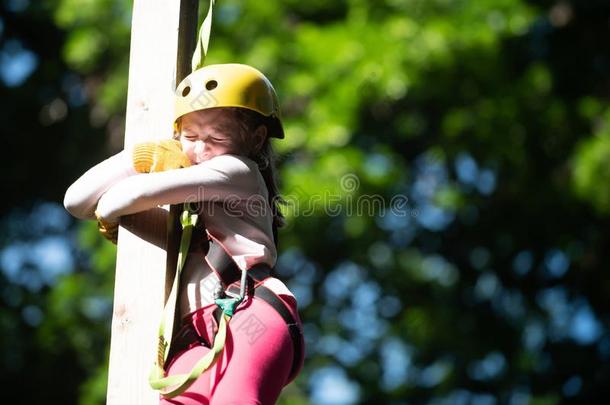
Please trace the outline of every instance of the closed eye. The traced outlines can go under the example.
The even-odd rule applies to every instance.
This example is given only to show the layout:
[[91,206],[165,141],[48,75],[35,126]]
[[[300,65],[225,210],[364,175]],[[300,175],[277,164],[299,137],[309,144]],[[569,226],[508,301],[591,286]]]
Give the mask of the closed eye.
[[195,138],[198,136],[196,132],[196,131],[193,130],[189,128],[182,128],[182,136],[185,138]]

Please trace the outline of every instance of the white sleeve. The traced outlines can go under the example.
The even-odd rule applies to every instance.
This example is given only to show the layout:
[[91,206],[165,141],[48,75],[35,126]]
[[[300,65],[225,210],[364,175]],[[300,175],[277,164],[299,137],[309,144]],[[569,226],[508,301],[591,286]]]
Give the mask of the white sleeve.
[[128,177],[137,174],[133,166],[130,152],[123,151],[101,162],[86,172],[69,187],[66,192],[64,198],[64,207],[74,216],[81,219],[95,219],[94,212],[101,196],[113,185]]
[[97,206],[98,213],[105,219],[112,221],[122,216],[148,210],[160,205],[202,201],[224,201],[228,199],[247,199],[258,191],[257,177],[254,171],[241,159],[232,155],[222,155],[190,167],[162,172],[136,175],[125,179],[111,187],[100,199]]

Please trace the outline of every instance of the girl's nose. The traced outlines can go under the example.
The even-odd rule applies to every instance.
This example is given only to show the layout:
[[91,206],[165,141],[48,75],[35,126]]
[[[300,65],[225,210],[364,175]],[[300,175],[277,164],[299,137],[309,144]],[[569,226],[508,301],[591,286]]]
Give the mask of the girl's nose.
[[205,148],[205,145],[203,141],[201,140],[197,140],[195,143],[195,145],[194,150],[195,154],[199,154],[203,152]]
[[204,141],[200,140],[196,140],[194,148],[193,151],[195,158],[196,162],[199,163],[204,160],[205,145]]

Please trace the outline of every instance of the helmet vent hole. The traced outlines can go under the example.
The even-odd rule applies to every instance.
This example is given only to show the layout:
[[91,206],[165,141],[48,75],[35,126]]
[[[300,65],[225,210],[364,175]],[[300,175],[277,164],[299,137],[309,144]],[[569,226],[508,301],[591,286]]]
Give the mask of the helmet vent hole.
[[217,81],[215,80],[209,80],[205,85],[205,86],[207,90],[211,90],[215,89],[218,85]]
[[182,91],[182,96],[185,97],[190,93],[191,88],[190,86],[186,86]]

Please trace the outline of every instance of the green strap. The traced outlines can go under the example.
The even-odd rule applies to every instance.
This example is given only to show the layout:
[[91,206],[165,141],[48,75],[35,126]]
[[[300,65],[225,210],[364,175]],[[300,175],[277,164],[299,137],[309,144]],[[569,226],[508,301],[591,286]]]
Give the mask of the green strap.
[[183,229],[178,256],[177,266],[171,290],[163,311],[158,333],[159,337],[157,360],[157,364],[163,367],[169,351],[169,345],[172,339],[172,335],[174,322],[175,312],[180,276],[185,263],[189,248],[193,229],[196,224],[198,219],[198,215],[188,210],[185,203],[185,208],[181,215],[180,221]]
[[[164,309],[163,316],[159,329],[159,337],[157,363],[163,366],[168,354],[174,322],[175,307],[177,298],[180,274],[185,262],[189,247],[193,228],[197,220],[197,216],[189,212],[185,203],[181,219],[183,231],[180,246],[177,269],[175,275],[171,291]],[[193,71],[203,66],[208,49],[213,12],[213,7],[216,0],[210,0],[209,8],[206,16],[200,28],[199,36],[196,48],[192,58],[192,69]],[[166,324],[172,327],[166,328]]]
[[219,328],[214,340],[213,346],[210,351],[194,365],[190,373],[170,376],[165,376],[165,366],[171,341],[177,295],[180,277],[188,252],[193,229],[197,222],[199,215],[190,211],[186,203],[180,219],[183,230],[181,239],[176,272],[171,291],[164,309],[159,327],[158,338],[157,359],[151,370],[149,377],[149,383],[152,388],[159,391],[164,397],[171,398],[181,394],[204,372],[215,363],[225,344],[227,326],[237,307],[243,299],[243,295],[231,298],[220,298],[215,300],[216,304],[223,310],[223,315],[220,320]]
[[[149,383],[152,388],[159,391],[164,397],[171,398],[181,394],[206,370],[215,363],[225,344],[227,325],[233,314],[243,297],[216,300],[217,305],[224,309],[212,349],[194,365],[190,373],[170,376],[166,377],[164,368],[167,358],[171,341],[180,276],[187,256],[193,230],[198,218],[196,213],[191,212],[185,203],[181,219],[183,231],[181,241],[176,272],[171,291],[164,309],[159,328],[159,333],[157,353],[157,358],[149,377]],[[214,0],[210,0],[208,12],[200,28],[197,44],[191,63],[192,71],[202,68],[208,51],[213,12]]]
[[204,65],[205,59],[207,54],[210,36],[212,20],[213,8],[215,0],[210,0],[209,8],[206,16],[201,26],[199,34],[196,48],[193,55],[191,64],[192,68],[192,71],[202,68]]
[[[190,373],[185,374],[181,374],[164,377],[164,370],[160,366],[153,369],[149,378],[149,382],[152,388],[160,391],[161,395],[167,398],[171,398],[179,395],[186,391],[190,386],[201,374],[215,363],[224,347],[226,336],[227,325],[230,319],[227,314],[223,313],[220,321],[219,328],[214,340],[214,344],[210,351],[194,365]],[[165,390],[166,388],[172,386],[173,388]]]
[[163,376],[165,362],[167,358],[172,337],[177,297],[181,273],[185,263],[189,248],[193,229],[196,224],[198,219],[198,215],[188,209],[186,203],[180,218],[181,225],[183,230],[179,250],[176,270],[171,290],[163,311],[158,331],[158,336],[157,357],[150,374],[149,381],[150,385],[155,389],[160,389],[153,386],[153,382]]

